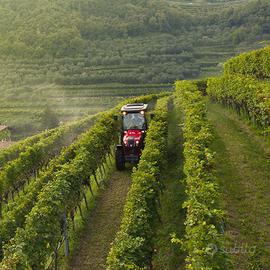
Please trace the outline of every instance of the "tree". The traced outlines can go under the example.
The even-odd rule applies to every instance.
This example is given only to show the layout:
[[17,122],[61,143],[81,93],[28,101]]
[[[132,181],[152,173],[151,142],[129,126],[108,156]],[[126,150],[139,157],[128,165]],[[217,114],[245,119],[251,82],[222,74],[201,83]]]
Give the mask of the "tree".
[[56,112],[51,109],[47,104],[46,106],[40,114],[39,117],[40,124],[42,129],[50,129],[55,127],[58,126],[59,122],[58,116]]

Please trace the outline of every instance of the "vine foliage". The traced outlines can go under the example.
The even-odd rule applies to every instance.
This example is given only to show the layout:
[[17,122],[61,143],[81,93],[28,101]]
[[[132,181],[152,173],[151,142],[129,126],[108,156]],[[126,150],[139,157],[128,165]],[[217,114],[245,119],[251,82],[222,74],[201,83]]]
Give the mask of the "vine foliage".
[[206,106],[201,93],[194,82],[186,81],[176,81],[175,103],[177,107],[184,116],[184,125],[183,129],[184,141],[184,168],[187,199],[182,206],[187,210],[185,225],[185,237],[179,239],[174,235],[172,241],[181,245],[182,249],[187,252],[186,263],[186,269],[193,270],[202,270],[227,269],[225,255],[221,252],[223,244],[223,236],[220,231],[220,225],[223,217],[223,213],[218,204],[218,200],[219,194],[217,180],[213,174],[214,156],[213,152],[208,148],[212,141],[213,137],[206,115]]

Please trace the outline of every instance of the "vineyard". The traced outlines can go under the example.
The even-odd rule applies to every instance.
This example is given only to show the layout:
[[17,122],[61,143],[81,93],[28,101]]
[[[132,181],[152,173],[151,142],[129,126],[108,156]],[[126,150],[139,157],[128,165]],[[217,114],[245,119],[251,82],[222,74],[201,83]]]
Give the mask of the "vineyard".
[[[176,81],[173,91],[162,92],[153,85],[151,94],[123,99],[113,108],[43,132],[16,143],[0,152],[0,254],[2,270],[27,269],[39,270],[60,269],[106,269],[110,270],[133,269],[177,269],[204,270],[231,269],[240,270],[257,269],[263,270],[269,267],[269,251],[270,159],[270,98],[269,71],[269,47],[240,55],[225,62],[223,75],[199,81]],[[128,103],[148,103],[152,114],[140,160],[137,165],[128,165],[125,172],[115,170],[115,147],[119,140],[120,122],[116,120],[122,106]]]
[[107,0],[35,0],[16,0],[12,2],[0,0],[0,15],[1,19],[0,36],[0,105],[0,125],[7,125],[11,132],[11,143],[56,127],[62,124],[77,120],[112,108],[127,97],[159,93],[163,91],[172,91],[174,82],[180,80],[198,79],[222,74],[222,65],[230,58],[240,53],[265,47],[270,41],[270,4],[268,0],[146,0],[114,0],[114,6],[108,6]]

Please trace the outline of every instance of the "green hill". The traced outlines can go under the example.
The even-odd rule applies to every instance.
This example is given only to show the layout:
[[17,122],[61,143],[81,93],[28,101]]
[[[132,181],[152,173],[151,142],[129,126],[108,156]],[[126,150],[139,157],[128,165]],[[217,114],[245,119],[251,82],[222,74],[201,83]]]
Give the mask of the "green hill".
[[122,38],[146,35],[153,33],[169,33],[182,36],[191,31],[196,33],[193,41],[198,43],[198,39],[206,36],[210,39],[238,43],[244,40],[253,40],[264,34],[269,34],[269,13],[270,5],[268,1],[257,1],[246,4],[246,1],[209,1],[208,5],[205,1],[196,1],[192,2],[182,1],[153,1],[139,0],[135,1],[125,0],[114,0],[109,3],[104,0],[67,0],[47,1],[20,0],[12,1],[0,0],[0,9],[1,25],[0,32],[1,36],[0,51],[1,56],[32,57],[46,57],[51,56],[56,57],[80,55],[87,55],[89,48],[89,43],[95,39]]
[[79,118],[86,114],[91,114],[112,106],[125,96],[156,92],[162,89],[170,89],[173,82],[177,79],[190,79],[206,77],[220,73],[224,62],[234,54],[265,46],[270,38],[270,4],[267,0],[249,1],[193,1],[114,0],[109,2],[104,0],[64,0],[48,1],[18,0],[12,1],[0,0],[0,92],[0,121],[10,126],[15,139],[40,131],[39,115],[48,107],[52,109],[60,121],[67,121]]

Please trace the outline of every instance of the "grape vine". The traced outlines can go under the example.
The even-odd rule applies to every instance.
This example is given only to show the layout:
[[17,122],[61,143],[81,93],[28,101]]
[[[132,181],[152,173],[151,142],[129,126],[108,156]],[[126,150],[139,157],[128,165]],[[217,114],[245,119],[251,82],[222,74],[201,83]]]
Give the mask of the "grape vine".
[[187,212],[185,224],[186,226],[185,230],[186,234],[182,239],[178,239],[175,235],[172,241],[181,245],[182,249],[187,252],[186,263],[186,269],[193,270],[227,269],[225,257],[221,250],[223,243],[223,237],[220,231],[220,226],[223,214],[217,203],[219,194],[217,182],[213,174],[213,166],[214,156],[209,147],[213,137],[210,127],[206,118],[206,106],[201,94],[194,82],[184,81],[178,81],[176,84],[175,103],[180,112],[184,112],[184,126],[183,130],[184,138],[184,168],[187,198],[183,205]]
[[26,145],[25,151],[21,152],[17,158],[5,164],[0,173],[0,202],[7,202],[11,194],[12,198],[14,192],[18,192],[24,185],[32,179],[36,178],[39,170],[43,167],[47,165],[52,158],[58,155],[62,148],[73,141],[81,132],[89,127],[94,121],[95,117],[89,117],[89,118],[67,125],[58,128],[49,133],[51,134],[44,137],[32,145]]
[[[0,225],[1,232],[5,241],[5,255],[1,266],[5,269],[18,266],[22,264],[27,264],[34,268],[43,269],[55,247],[62,237],[62,224],[63,212],[71,216],[78,204],[81,202],[83,190],[89,183],[90,177],[96,170],[99,165],[104,161],[104,157],[110,152],[110,146],[115,140],[118,134],[118,130],[113,119],[113,115],[117,112],[122,105],[122,102],[114,109],[106,113],[101,114],[95,124],[91,129],[81,136],[79,140],[65,150],[60,157],[52,162],[49,167],[33,185],[29,184],[29,191],[23,199],[17,201],[18,205],[13,209],[9,209]],[[124,102],[147,102],[160,95],[150,95],[142,97],[130,99]],[[16,218],[16,221],[10,221],[10,217]],[[21,227],[16,232],[15,237],[14,234],[17,227]],[[33,198],[35,202],[30,202]],[[26,218],[24,216],[29,213]]]
[[270,76],[270,46],[266,47],[266,48],[246,53],[240,54],[239,56],[232,58],[228,61],[225,64],[225,73],[226,75],[233,74],[237,74],[247,76],[253,76],[259,79],[269,78]]
[[236,110],[240,114],[244,115],[250,120],[262,128],[265,133],[270,133],[270,84],[263,81],[259,81],[254,78],[250,77],[245,77],[238,75],[226,75],[222,77],[212,78],[208,79],[207,92],[211,99],[215,101],[221,102],[224,106],[230,107]]

